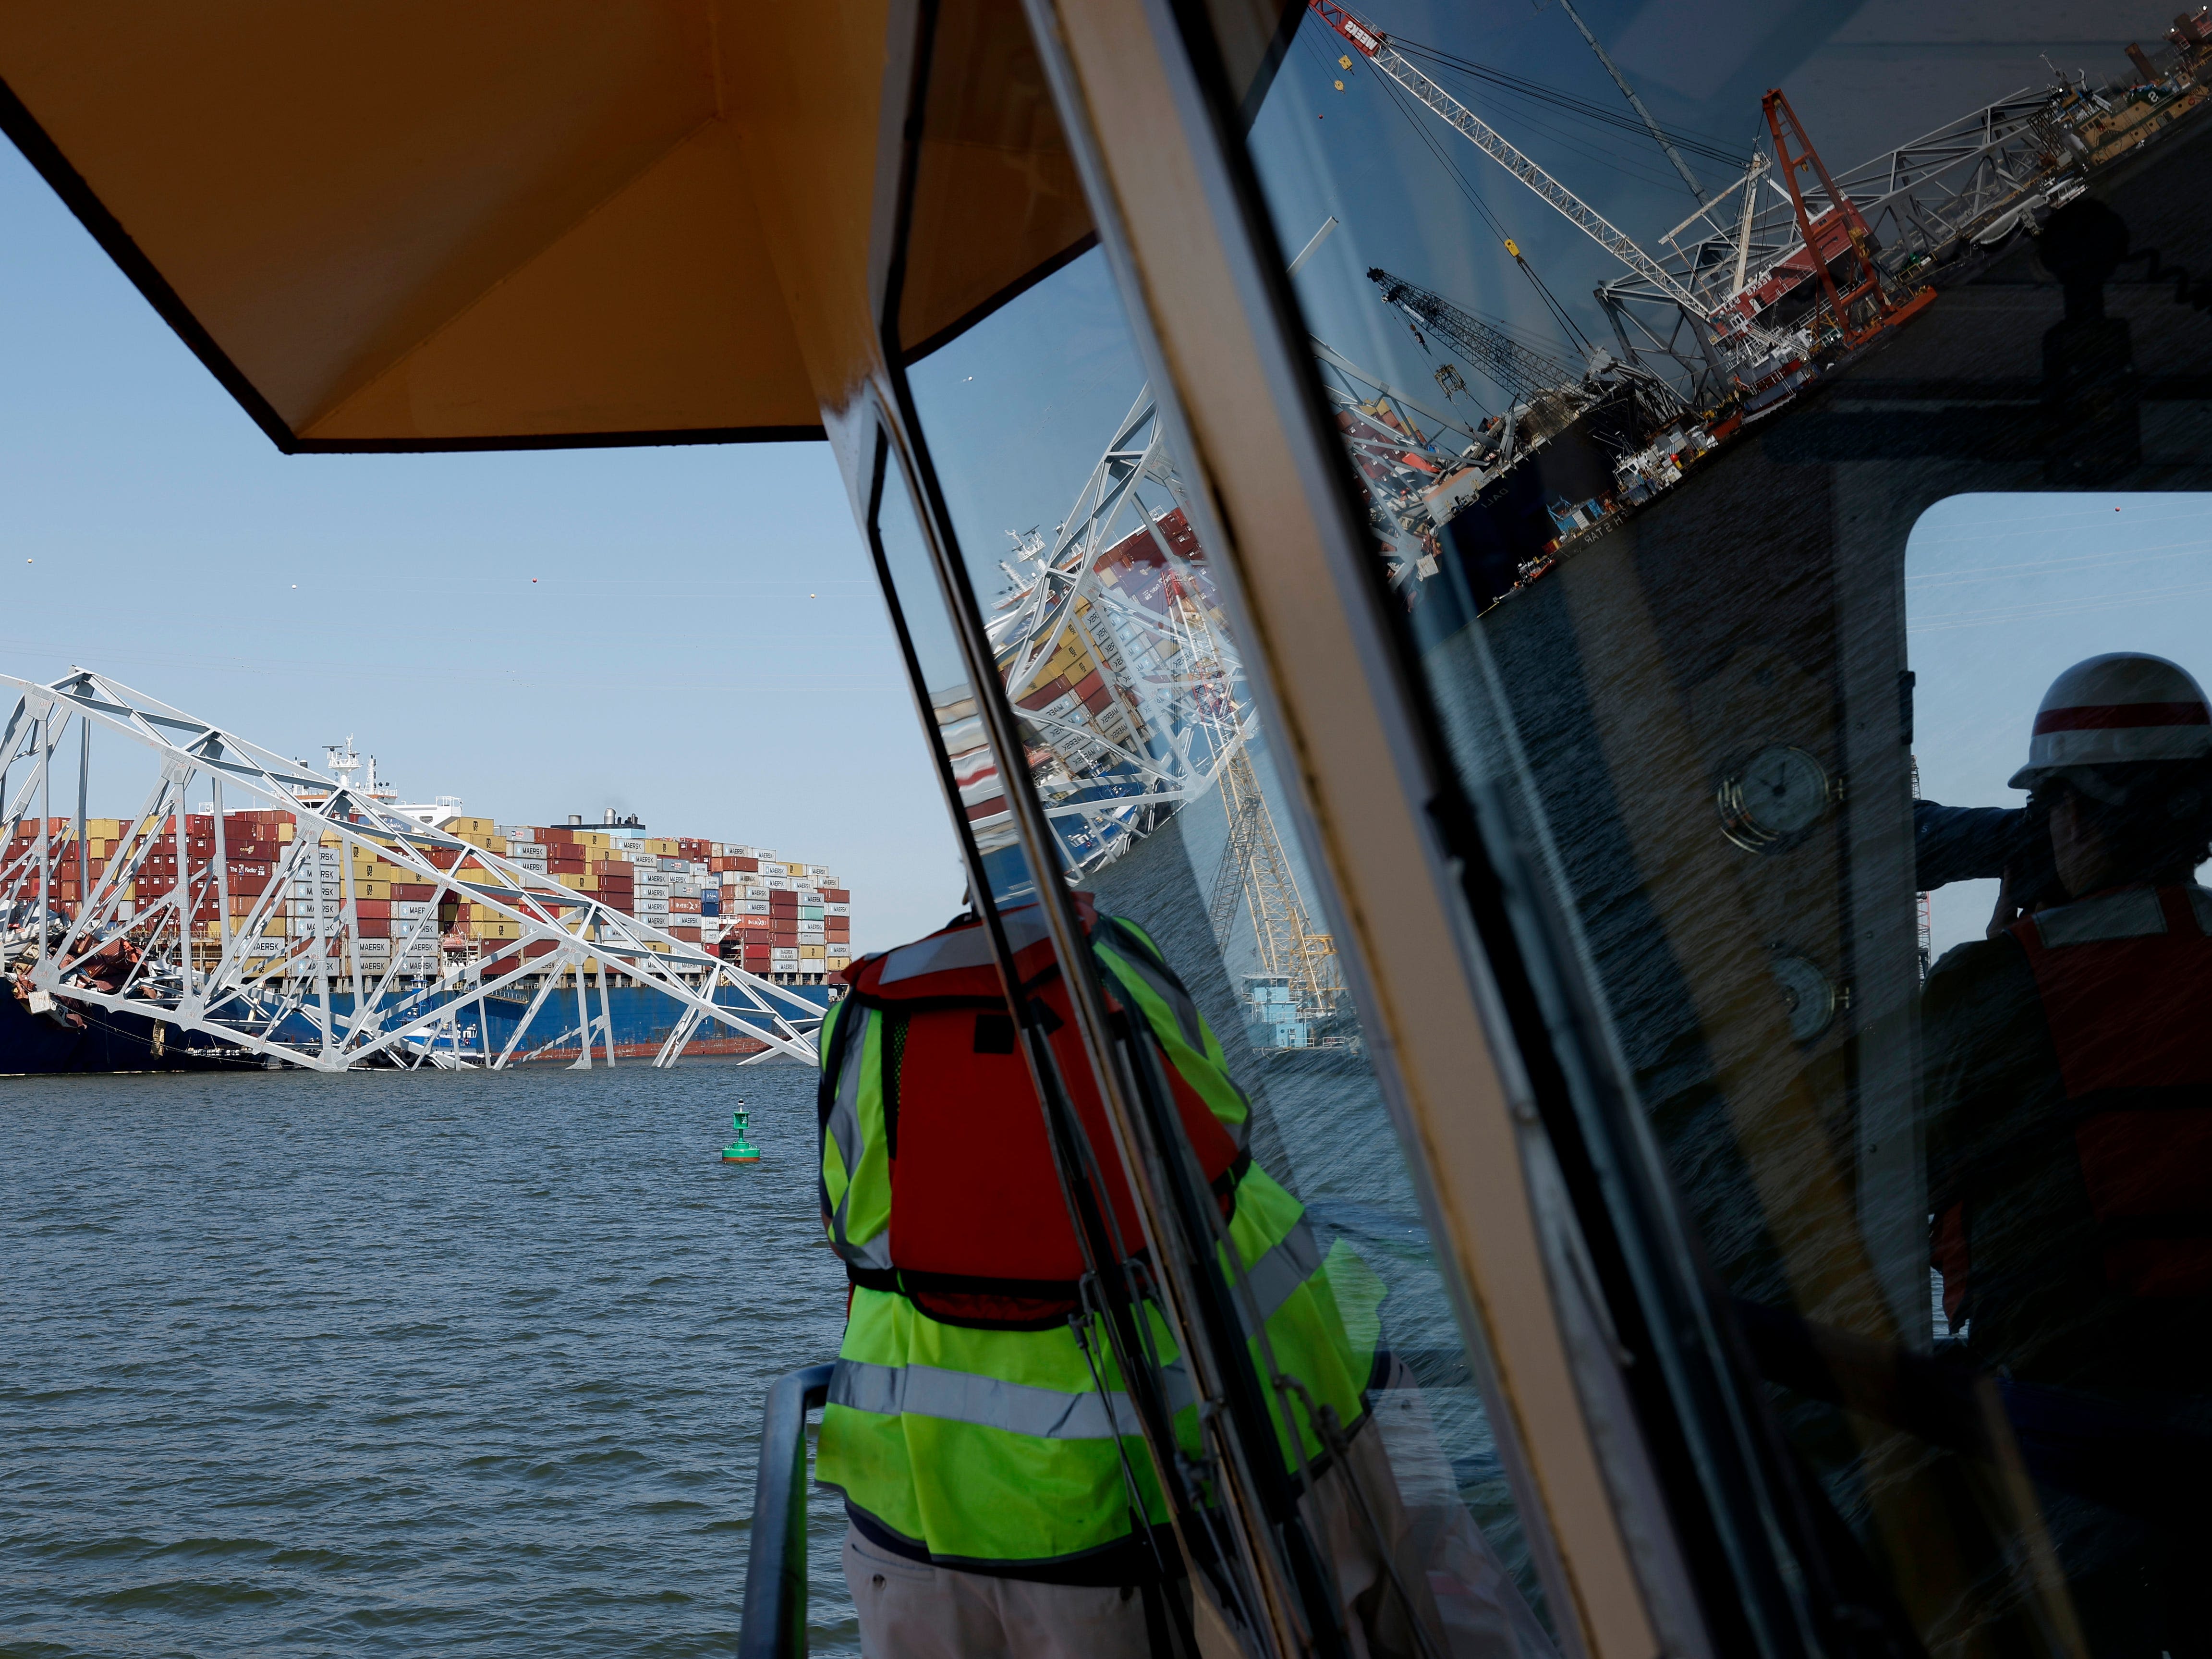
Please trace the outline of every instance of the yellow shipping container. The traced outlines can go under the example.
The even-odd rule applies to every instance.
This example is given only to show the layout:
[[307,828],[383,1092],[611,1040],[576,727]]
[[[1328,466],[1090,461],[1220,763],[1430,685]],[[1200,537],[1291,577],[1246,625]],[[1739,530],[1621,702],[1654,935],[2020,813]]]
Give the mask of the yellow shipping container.
[[391,882],[380,879],[356,879],[354,895],[357,901],[388,901],[391,896]]
[[582,890],[587,878],[583,875],[568,872],[557,873],[552,878],[559,884],[576,890]]

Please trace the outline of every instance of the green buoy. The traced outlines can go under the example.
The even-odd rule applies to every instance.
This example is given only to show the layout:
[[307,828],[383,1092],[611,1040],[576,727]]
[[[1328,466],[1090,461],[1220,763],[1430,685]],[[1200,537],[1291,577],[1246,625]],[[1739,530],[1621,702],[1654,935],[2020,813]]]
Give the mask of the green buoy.
[[746,1137],[748,1115],[741,1103],[732,1115],[735,1143],[722,1149],[721,1160],[726,1163],[744,1163],[760,1161],[763,1155],[759,1149],[750,1143]]

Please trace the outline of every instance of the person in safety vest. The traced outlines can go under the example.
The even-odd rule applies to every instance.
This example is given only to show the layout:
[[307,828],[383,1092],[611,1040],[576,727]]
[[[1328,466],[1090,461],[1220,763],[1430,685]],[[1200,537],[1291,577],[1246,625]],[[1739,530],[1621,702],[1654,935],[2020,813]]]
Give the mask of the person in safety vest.
[[[1083,1299],[1084,1256],[986,929],[969,913],[927,939],[856,962],[821,1034],[821,1200],[829,1237],[850,1279],[848,1318],[821,1429],[816,1478],[844,1495],[849,1522],[843,1560],[870,1656],[1115,1656],[1172,1652],[1183,1606],[1160,1571],[1180,1572],[1177,1547],[1129,1395]],[[1111,1006],[1150,1037],[1191,1150],[1218,1198],[1276,1369],[1334,1413],[1340,1459],[1303,1412],[1295,1447],[1276,1425],[1286,1469],[1328,1468],[1304,1500],[1320,1547],[1334,1556],[1344,1605],[1368,1653],[1423,1652],[1413,1620],[1436,1629],[1437,1608],[1370,1419],[1365,1394],[1377,1364],[1379,1283],[1343,1244],[1322,1255],[1298,1201],[1250,1158],[1249,1105],[1208,1024],[1146,933],[1075,896]],[[1002,911],[1026,997],[1034,999],[1071,1101],[1103,1163],[1098,1200],[1133,1250],[1143,1236],[1050,944],[1035,905]],[[1182,1374],[1158,1312],[1145,1309],[1171,1383]],[[1196,1450],[1195,1407],[1186,1402],[1176,1428]],[[1362,1490],[1342,1491],[1346,1462]]]
[[[2128,1404],[2193,1437],[2212,1425],[2203,1407],[2212,1385],[2212,893],[2191,877],[2212,851],[2212,713],[2197,681],[2176,664],[2142,653],[2112,653],[2079,663],[2054,681],[2035,719],[2028,761],[2010,782],[2027,791],[2048,875],[2015,921],[2002,913],[1988,939],[1956,947],[1932,969],[1923,997],[1933,1245],[1947,1316],[1974,1360],[2008,1378]],[[2207,1651],[2200,1540],[2185,1552],[2150,1524],[2046,1492],[2046,1511],[2095,1654]]]

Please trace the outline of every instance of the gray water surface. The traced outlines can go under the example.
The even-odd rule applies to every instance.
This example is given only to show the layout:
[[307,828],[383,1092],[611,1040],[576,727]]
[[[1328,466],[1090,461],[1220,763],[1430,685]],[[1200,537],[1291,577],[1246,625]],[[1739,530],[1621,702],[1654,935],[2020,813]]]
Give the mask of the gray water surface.
[[[775,1376],[834,1354],[843,1322],[844,1281],[817,1222],[811,1069],[696,1061],[665,1073],[639,1065],[584,1073],[18,1079],[0,1083],[0,1656],[471,1652],[485,1656],[728,1653],[738,1630],[761,1398]],[[842,1516],[817,1494],[812,1520],[814,1650],[853,1651],[857,1639],[836,1561]],[[743,1094],[765,1163],[721,1165],[732,1097]]]

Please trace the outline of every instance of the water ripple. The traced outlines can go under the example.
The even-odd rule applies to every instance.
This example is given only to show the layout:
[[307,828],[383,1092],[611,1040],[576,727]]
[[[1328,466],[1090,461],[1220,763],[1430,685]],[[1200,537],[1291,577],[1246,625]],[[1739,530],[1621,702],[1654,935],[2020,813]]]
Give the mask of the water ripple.
[[[21,1079],[0,1083],[0,1655],[9,1659],[88,1656],[474,1652],[488,1656],[726,1655],[738,1630],[760,1401],[775,1375],[834,1351],[843,1311],[842,1280],[815,1219],[811,1073],[701,1062],[665,1074],[635,1066],[585,1074]],[[836,1567],[842,1517],[817,1498],[809,1524],[814,1650],[854,1651],[857,1634]],[[736,1170],[714,1158],[740,1091],[769,1159]]]

